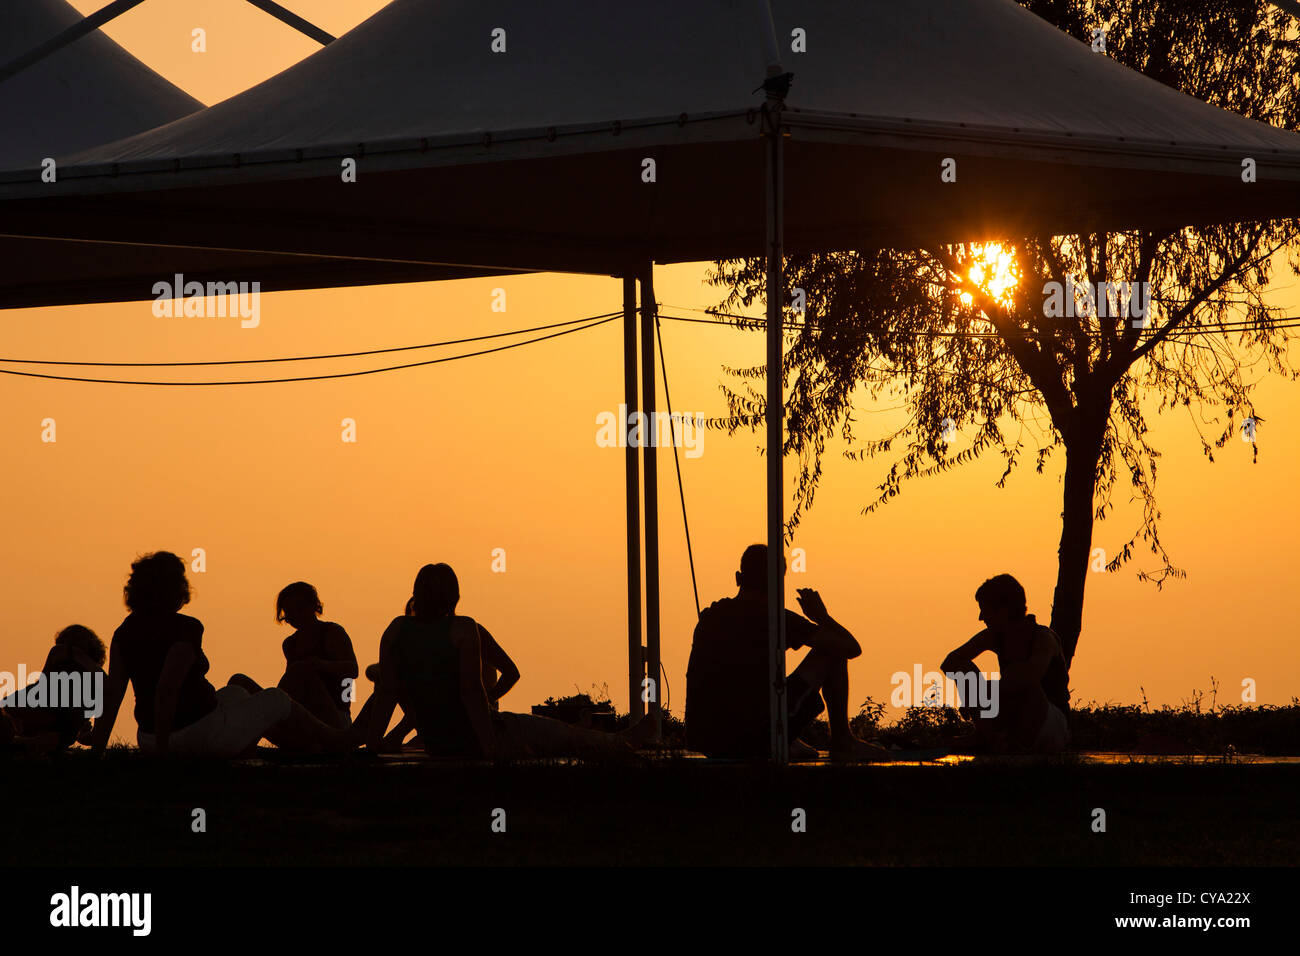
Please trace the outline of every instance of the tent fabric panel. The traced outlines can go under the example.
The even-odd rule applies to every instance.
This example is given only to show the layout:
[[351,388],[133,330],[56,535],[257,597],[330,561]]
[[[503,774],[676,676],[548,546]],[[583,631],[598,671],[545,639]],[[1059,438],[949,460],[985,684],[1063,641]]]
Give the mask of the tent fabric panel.
[[1061,31],[1012,0],[931,0],[921,3],[869,0],[845,4],[834,0],[772,0],[778,35],[788,45],[792,29],[802,24],[808,29],[807,54],[785,54],[784,65],[796,75],[787,104],[800,110],[996,128],[1068,133],[1074,137],[1199,145],[1296,148],[1294,134],[1215,108],[1128,68]]
[[[647,9],[637,18],[626,5],[572,0],[548,4],[495,0],[396,0],[338,40],[275,77],[176,126],[131,137],[111,149],[66,157],[72,163],[222,155],[356,143],[377,144],[392,140],[646,118],[737,111],[756,98],[746,95],[764,76],[752,1],[706,0],[692,8],[679,2]],[[491,52],[492,30],[506,29],[506,53]]]
[[[241,181],[140,194],[130,192],[7,202],[4,233],[92,240],[85,248],[71,242],[45,266],[51,283],[56,268],[67,276],[70,302],[97,278],[110,284],[123,274],[146,277],[188,254],[167,245],[260,251],[245,276],[277,289],[282,274],[302,282],[304,264],[291,256],[356,258],[345,265],[318,264],[329,285],[366,284],[375,271],[429,268],[432,279],[455,262],[481,274],[540,270],[620,275],[650,259],[664,263],[761,254],[764,240],[761,139],[690,145],[660,152],[660,179],[652,188],[635,174],[642,150],[370,174],[345,185],[336,176],[292,181]],[[937,153],[864,142],[807,142],[793,135],[786,144],[786,251],[793,253],[910,245],[1094,229],[1175,228],[1191,223],[1300,215],[1300,191],[1292,181],[1241,183],[1230,160],[1201,174],[1171,175],[1162,168],[1133,169],[1118,177],[1108,166],[1071,166],[1071,156],[1043,152],[1034,160],[952,149],[960,171],[957,183],[939,183]],[[0,291],[30,280],[27,266],[5,265]],[[128,245],[104,259],[97,243],[140,242],[136,253]],[[239,260],[223,260],[214,269],[216,279],[243,278],[227,273]]]
[[[642,158],[662,158],[689,144],[734,143],[739,149],[759,136],[758,109],[739,113],[649,120],[636,124],[517,130],[506,139],[481,135],[394,141],[376,148],[358,144],[256,154],[83,165],[62,169],[56,194],[145,193],[196,185],[219,186],[237,182],[339,178],[341,158],[355,158],[367,177],[377,173],[482,163],[504,163],[638,149],[625,166],[629,176],[638,175]],[[927,171],[942,157],[976,154],[1011,161],[1053,162],[1061,165],[1107,168],[1117,172],[1147,171],[1240,179],[1242,159],[1255,159],[1259,181],[1300,181],[1300,150],[1214,146],[1075,137],[1067,134],[944,123],[918,123],[786,109],[781,120],[788,135],[799,141],[909,150],[920,155]],[[34,171],[0,172],[0,199],[50,196],[53,191]],[[680,177],[682,167],[676,159],[665,171]]]
[[[204,105],[167,81],[96,29],[0,84],[0,169],[34,167],[47,157],[58,157],[159,126],[202,109]],[[0,11],[0,65],[9,63],[83,19],[81,14],[63,0],[8,0]]]
[[[35,241],[0,235],[0,258],[15,278],[0,286],[0,309],[111,302],[144,302],[155,299],[154,282],[171,280],[175,272],[183,275],[186,282],[259,282],[262,293],[315,289],[470,278],[492,273],[474,268],[344,260],[315,257],[286,257],[263,253],[202,249],[181,249],[158,246],[49,240]],[[157,265],[165,258],[167,272]]]
[[[657,156],[661,149],[697,143],[752,142],[759,134],[757,109],[729,113],[654,118],[626,124],[592,124],[515,130],[503,135],[477,134],[393,140],[378,144],[348,143],[305,148],[125,162],[100,162],[61,167],[57,195],[109,193],[143,193],[199,185],[217,185],[268,180],[334,179],[341,182],[341,159],[356,158],[360,172],[367,176],[373,173],[486,163],[490,164],[636,149],[640,152],[626,168],[639,179],[642,159]],[[39,170],[0,171],[0,199],[50,196],[54,190],[40,180]]]
[[440,169],[432,180],[430,171],[410,170],[361,176],[356,183],[342,183],[338,176],[290,181],[227,182],[140,194],[127,193],[17,200],[5,203],[4,232],[24,235],[238,248],[288,252],[486,266],[511,271],[547,270],[615,275],[659,252],[668,253],[689,233],[703,244],[731,242],[738,225],[753,217],[742,209],[760,183],[758,138],[738,143],[700,144],[662,153],[658,183],[644,184],[639,176],[642,149]]

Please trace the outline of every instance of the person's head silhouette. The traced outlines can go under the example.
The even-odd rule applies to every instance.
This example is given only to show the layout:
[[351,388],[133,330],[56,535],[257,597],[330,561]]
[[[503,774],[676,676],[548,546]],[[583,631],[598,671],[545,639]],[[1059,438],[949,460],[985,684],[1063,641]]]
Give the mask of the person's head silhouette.
[[177,612],[190,601],[191,593],[184,561],[173,552],[159,551],[142,556],[132,564],[130,576],[124,588],[125,605],[133,612]]
[[444,563],[426,565],[420,569],[415,580],[412,597],[408,605],[412,613],[418,616],[442,617],[454,614],[460,596],[457,578],[452,568]]
[[1002,631],[1026,617],[1027,609],[1025,592],[1020,583],[1010,574],[999,574],[985,581],[975,592],[975,597],[980,609],[979,619],[993,631]]
[[107,653],[104,643],[93,631],[83,625],[73,624],[61,629],[56,636],[55,645],[69,648],[82,654],[102,668],[105,664]]
[[[767,592],[767,546],[763,544],[751,544],[742,554],[739,571],[735,575],[737,585],[742,592]],[[782,565],[785,571],[784,558]]]
[[279,592],[276,601],[276,621],[286,622],[296,629],[300,629],[311,624],[323,611],[323,606],[315,588],[308,583],[300,581],[288,585]]

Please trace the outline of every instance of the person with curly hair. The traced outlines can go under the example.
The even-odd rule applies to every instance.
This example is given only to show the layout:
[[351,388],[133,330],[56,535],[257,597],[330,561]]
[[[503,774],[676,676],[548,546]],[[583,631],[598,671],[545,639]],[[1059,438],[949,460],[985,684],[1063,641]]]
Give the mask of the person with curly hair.
[[[67,749],[75,743],[90,744],[93,722],[85,716],[100,703],[96,698],[104,686],[105,645],[93,631],[79,624],[73,624],[59,631],[47,656],[39,678],[45,689],[41,705],[5,706],[4,715],[9,720],[9,735],[0,727],[0,736],[7,736],[19,747],[29,753],[45,753]],[[65,699],[60,691],[72,693],[74,699]]]
[[179,613],[192,596],[183,560],[169,551],[146,554],[133,563],[123,596],[130,612],[111,638],[103,714],[96,722],[92,749],[99,754],[106,748],[128,684],[134,689],[139,749],[149,753],[234,757],[253,749],[264,736],[281,748],[310,752],[344,751],[357,745],[352,733],[325,725],[278,687],[251,693],[243,687],[229,685],[216,692],[206,676],[210,664],[202,648],[203,625],[198,619]]

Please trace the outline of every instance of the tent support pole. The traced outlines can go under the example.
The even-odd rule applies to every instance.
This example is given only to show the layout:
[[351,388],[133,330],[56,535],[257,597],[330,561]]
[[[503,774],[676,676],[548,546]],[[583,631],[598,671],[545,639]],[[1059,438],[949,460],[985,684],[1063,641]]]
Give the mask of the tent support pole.
[[645,417],[645,428],[643,446],[645,531],[646,674],[653,692],[650,696],[647,719],[651,721],[651,738],[658,741],[661,731],[661,684],[659,598],[660,594],[656,446],[658,435],[656,415],[655,364],[655,336],[657,313],[653,284],[653,261],[647,261],[641,279],[641,321],[642,407]]
[[[79,21],[57,35],[0,68],[0,82],[6,80],[142,3],[145,0],[115,0]],[[268,13],[287,25],[326,46],[336,38],[272,0],[247,0],[251,4]]]
[[294,29],[323,45],[328,45],[337,38],[272,0],[247,0],[250,4],[262,10]]
[[787,763],[789,747],[785,693],[784,546],[782,498],[783,486],[783,454],[782,307],[784,298],[783,261],[783,213],[784,191],[783,142],[780,126],[781,97],[770,92],[763,110],[766,181],[766,335],[767,353],[766,368],[767,390],[766,406],[767,508],[767,581],[770,678],[771,758],[778,765]]
[[[641,630],[640,497],[638,448],[629,440],[625,452],[626,476],[627,601],[629,708],[630,721],[634,722],[645,714],[641,688],[645,672]],[[630,417],[638,407],[637,385],[637,281],[635,275],[625,275],[623,279],[624,345],[624,419],[618,426],[626,434]]]
[[35,48],[9,62],[0,68],[0,83],[93,31],[99,27],[140,4],[144,0],[114,0],[112,2],[84,18]]

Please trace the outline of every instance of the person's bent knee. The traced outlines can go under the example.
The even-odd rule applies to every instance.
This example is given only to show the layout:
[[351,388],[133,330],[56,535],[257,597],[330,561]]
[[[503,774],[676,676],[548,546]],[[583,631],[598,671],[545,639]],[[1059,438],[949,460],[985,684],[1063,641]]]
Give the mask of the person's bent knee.
[[810,687],[821,688],[837,670],[847,671],[847,658],[819,648],[813,648],[790,674],[790,678],[799,677]]
[[286,720],[292,715],[294,701],[285,691],[279,688],[271,688],[260,691],[253,699],[261,706],[265,707],[268,714],[272,716],[277,724]]
[[276,706],[284,710],[286,715],[292,709],[293,703],[292,699],[286,692],[279,688],[270,688],[262,691],[261,693],[265,698],[276,702]]

